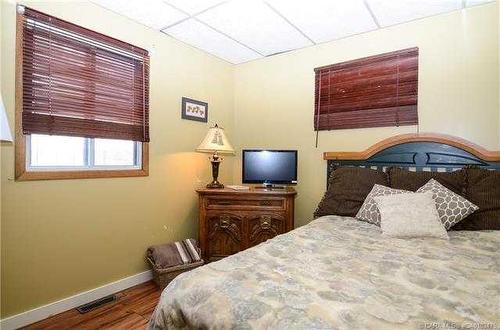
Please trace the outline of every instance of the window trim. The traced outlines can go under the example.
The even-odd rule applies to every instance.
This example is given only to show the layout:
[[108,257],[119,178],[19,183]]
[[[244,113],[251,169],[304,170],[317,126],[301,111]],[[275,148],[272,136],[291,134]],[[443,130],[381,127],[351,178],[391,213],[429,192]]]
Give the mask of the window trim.
[[[101,167],[93,169],[55,169],[45,169],[29,170],[27,166],[26,144],[27,142],[27,137],[21,134],[19,136],[16,131],[16,157],[15,176],[17,181],[48,180],[71,179],[109,178],[124,177],[134,177],[149,176],[149,143],[142,143],[141,150],[142,148],[141,157],[142,157],[141,168],[129,169],[106,169],[105,167]],[[16,127],[18,121],[16,115]]]
[[27,161],[26,149],[27,137],[23,134],[22,127],[23,93],[23,87],[22,83],[23,79],[22,34],[22,19],[18,12],[16,19],[16,71],[15,84],[16,88],[15,97],[15,180],[17,181],[50,180],[71,179],[109,178],[126,177],[140,177],[149,175],[149,143],[145,142],[140,143],[142,151],[141,156],[142,160],[140,169],[122,169],[64,170],[52,170],[32,171],[27,169]]

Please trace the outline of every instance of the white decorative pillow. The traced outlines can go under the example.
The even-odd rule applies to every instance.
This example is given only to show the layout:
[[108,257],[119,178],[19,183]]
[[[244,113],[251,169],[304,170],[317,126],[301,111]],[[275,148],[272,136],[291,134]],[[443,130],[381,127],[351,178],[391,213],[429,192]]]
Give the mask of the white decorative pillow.
[[357,219],[371,223],[380,226],[380,213],[376,203],[374,197],[380,196],[384,196],[398,194],[411,193],[410,191],[395,189],[380,185],[375,184],[370,192],[367,196],[363,204],[358,212],[356,216]]
[[380,196],[374,198],[381,214],[381,227],[383,235],[391,237],[404,237],[408,238],[417,237],[432,237],[448,239],[448,235],[444,226],[441,221],[434,201],[432,192],[418,193],[400,194],[388,196]]
[[427,183],[416,191],[417,193],[432,192],[433,196],[440,219],[444,226],[448,230],[456,224],[461,221],[474,212],[479,209],[477,206],[461,196],[448,189],[434,179],[430,179]]

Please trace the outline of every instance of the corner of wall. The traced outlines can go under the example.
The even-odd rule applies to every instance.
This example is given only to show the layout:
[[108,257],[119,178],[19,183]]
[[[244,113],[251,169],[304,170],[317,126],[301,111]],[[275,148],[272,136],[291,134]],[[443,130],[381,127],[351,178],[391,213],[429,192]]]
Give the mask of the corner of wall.
[[[2,34],[3,29],[2,25],[3,19],[2,12],[3,14],[3,0],[0,0],[0,97],[2,94],[2,69],[3,65],[2,60],[2,54],[1,52],[3,40],[3,32]],[[2,182],[1,175],[2,169],[1,171],[2,156],[1,158],[2,151],[2,147],[0,144],[0,261],[2,258],[3,250],[1,247],[1,237],[2,229],[1,231],[2,223]],[[0,291],[2,291],[1,284],[2,283],[1,266],[0,268]],[[2,305],[1,298],[0,301],[0,314],[1,316]]]
[[498,130],[497,128],[498,134],[498,148],[500,151],[500,1],[497,1],[497,21],[496,19],[497,27],[497,34],[498,32],[497,38],[498,46],[497,61],[498,79],[497,83],[499,92],[498,99]]

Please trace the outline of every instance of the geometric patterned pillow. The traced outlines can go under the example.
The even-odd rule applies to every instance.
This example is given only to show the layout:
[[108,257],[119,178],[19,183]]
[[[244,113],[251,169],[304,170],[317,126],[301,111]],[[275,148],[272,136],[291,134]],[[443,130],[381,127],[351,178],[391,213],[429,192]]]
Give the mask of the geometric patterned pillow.
[[411,191],[395,189],[380,185],[375,184],[370,192],[367,196],[363,204],[355,217],[359,220],[374,224],[380,227],[381,216],[376,203],[374,197],[392,195],[406,193],[412,193]]
[[461,221],[480,208],[463,197],[453,192],[445,187],[437,181],[431,178],[427,183],[416,191],[418,193],[429,192],[433,192],[433,198],[435,201],[437,210],[441,221],[447,230],[448,230],[456,224]]

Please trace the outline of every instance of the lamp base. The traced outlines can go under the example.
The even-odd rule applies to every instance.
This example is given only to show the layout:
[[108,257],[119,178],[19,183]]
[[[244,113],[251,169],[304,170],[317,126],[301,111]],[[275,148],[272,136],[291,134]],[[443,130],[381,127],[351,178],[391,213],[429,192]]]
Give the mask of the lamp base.
[[224,188],[224,185],[218,181],[219,168],[220,162],[221,164],[222,158],[217,154],[219,153],[215,152],[210,159],[212,167],[212,171],[213,181],[205,186],[207,187],[205,188],[212,189],[220,189]]
[[223,189],[224,187],[224,185],[216,180],[215,180],[210,183],[206,185],[206,188],[211,189]]

